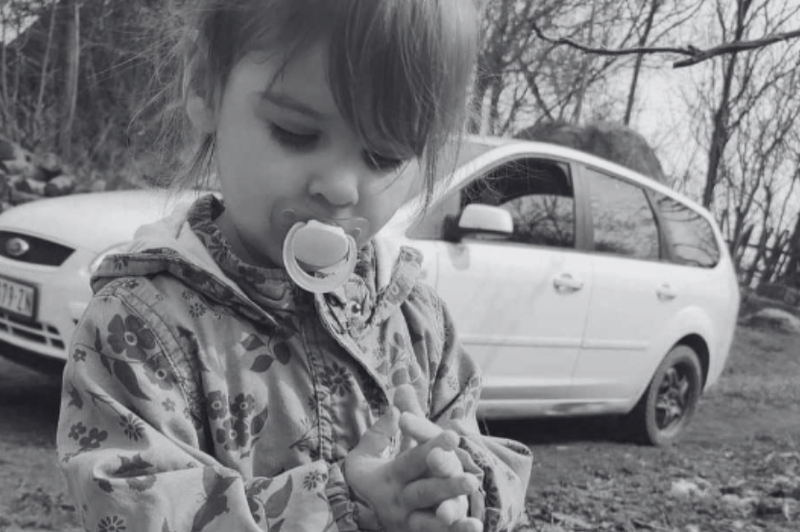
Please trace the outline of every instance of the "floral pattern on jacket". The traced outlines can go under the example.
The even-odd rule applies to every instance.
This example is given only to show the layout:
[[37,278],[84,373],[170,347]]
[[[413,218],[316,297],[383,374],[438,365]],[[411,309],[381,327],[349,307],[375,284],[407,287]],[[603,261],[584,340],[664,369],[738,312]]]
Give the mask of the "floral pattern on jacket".
[[531,464],[530,450],[515,442],[480,435],[474,414],[480,391],[480,372],[458,342],[445,306],[429,288],[418,282],[421,258],[416,250],[402,248],[386,287],[377,284],[375,247],[369,245],[360,253],[356,271],[341,289],[325,295],[312,295],[297,288],[282,269],[255,268],[237,259],[213,222],[224,207],[214,196],[205,196],[190,208],[139,231],[130,252],[108,258],[92,279],[95,294],[74,335],[65,372],[58,436],[59,460],[88,532],[107,532],[235,530],[349,531],[359,529],[358,513],[370,511],[353,500],[340,468],[341,461],[387,406],[396,385],[411,384],[429,418],[462,434],[461,451],[482,483],[482,495],[471,500],[471,512],[484,520],[486,532],[510,529],[524,520],[524,500]]

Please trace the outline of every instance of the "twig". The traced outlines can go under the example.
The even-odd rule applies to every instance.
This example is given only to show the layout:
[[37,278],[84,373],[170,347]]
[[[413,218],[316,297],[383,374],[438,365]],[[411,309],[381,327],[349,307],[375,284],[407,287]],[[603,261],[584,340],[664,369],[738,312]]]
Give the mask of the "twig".
[[631,523],[640,528],[645,528],[650,530],[654,530],[660,532],[674,532],[674,529],[662,527],[657,525],[653,525],[642,521],[637,519],[631,519]]
[[800,37],[800,29],[792,31],[768,35],[760,39],[748,41],[741,41],[726,43],[704,50],[698,48],[692,45],[687,45],[683,47],[637,47],[614,49],[588,46],[570,39],[561,37],[551,37],[544,34],[535,23],[530,26],[540,39],[556,45],[566,45],[585,52],[594,54],[612,56],[642,54],[673,54],[689,56],[689,58],[673,62],[673,68],[680,68],[694,65],[716,56],[735,53],[765,47],[772,44]]

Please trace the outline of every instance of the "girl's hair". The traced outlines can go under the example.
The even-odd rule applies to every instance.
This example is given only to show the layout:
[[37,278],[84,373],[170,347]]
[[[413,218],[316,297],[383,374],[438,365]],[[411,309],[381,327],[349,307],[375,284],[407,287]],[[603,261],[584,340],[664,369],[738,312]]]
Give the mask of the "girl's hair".
[[[343,117],[371,151],[420,158],[424,178],[426,206],[435,185],[439,155],[452,138],[461,134],[467,107],[467,101],[479,40],[479,0],[201,0],[190,3],[189,23],[182,40],[183,74],[180,92],[183,100],[192,93],[202,97],[208,105],[216,106],[234,65],[246,54],[255,50],[279,53],[284,66],[298,54],[313,45],[322,42],[328,46],[328,78],[334,99]],[[195,150],[184,169],[182,183],[197,182],[212,175],[215,141],[212,133],[196,139]]]

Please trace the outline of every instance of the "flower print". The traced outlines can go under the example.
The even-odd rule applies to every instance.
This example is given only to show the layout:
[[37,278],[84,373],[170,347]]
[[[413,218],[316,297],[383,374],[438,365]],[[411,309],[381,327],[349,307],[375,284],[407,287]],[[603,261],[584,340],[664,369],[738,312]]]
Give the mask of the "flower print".
[[184,289],[181,294],[181,297],[186,300],[191,300],[194,296],[194,292],[188,289]]
[[143,436],[144,430],[144,425],[140,419],[131,414],[120,416],[119,424],[123,429],[124,433],[130,440],[138,441]]
[[112,262],[114,270],[120,270],[127,267],[129,263],[129,258],[124,255],[113,255],[109,258]]
[[126,317],[124,321],[120,315],[115,315],[109,323],[108,327],[109,333],[108,341],[115,353],[120,353],[124,351],[127,357],[135,360],[144,361],[147,357],[145,350],[153,349],[155,345],[155,339],[152,331],[144,327],[144,323],[139,318],[130,315]]
[[86,353],[83,349],[77,348],[76,348],[73,353],[73,360],[77,362],[82,362],[86,360]]
[[319,400],[316,394],[311,394],[307,399],[307,405],[310,411],[316,413],[318,409],[318,406]]
[[101,443],[107,439],[108,435],[106,431],[95,428],[89,430],[88,435],[80,438],[79,443],[82,449],[95,449],[100,447]]
[[175,409],[175,402],[170,398],[168,398],[162,402],[162,406],[166,412],[173,412]]
[[404,366],[400,366],[392,370],[391,375],[391,382],[393,386],[397,387],[410,382],[408,368]]
[[208,411],[208,416],[212,419],[221,419],[228,415],[228,402],[226,396],[220,391],[213,391],[208,394],[206,399]]
[[78,422],[70,427],[69,436],[70,439],[77,440],[81,437],[81,435],[87,432],[87,428],[85,426],[82,422]]
[[387,403],[384,392],[377,382],[373,380],[371,376],[362,376],[362,383],[361,388],[365,398],[369,405],[371,410],[375,411],[382,410]]
[[165,356],[157,355],[147,359],[144,365],[145,373],[146,375],[152,383],[157,385],[162,389],[167,390],[172,389],[174,382],[174,378],[170,370],[171,369]]
[[240,394],[230,400],[230,409],[231,415],[237,418],[242,419],[248,416],[255,409],[255,398],[250,394]]
[[245,446],[249,439],[249,431],[247,423],[241,419],[226,419],[223,423],[223,427],[216,430],[216,439],[218,443],[222,444],[226,450],[237,449]]
[[351,377],[346,368],[334,363],[332,364],[334,365],[325,367],[323,375],[321,377],[322,384],[329,388],[331,394],[334,395],[344,396],[352,391]]
[[100,520],[98,527],[98,532],[122,532],[126,530],[126,526],[125,521],[118,516],[109,516]]
[[199,302],[195,302],[190,305],[189,310],[190,315],[194,318],[197,318],[202,316],[206,313],[207,309],[203,303]]
[[327,475],[321,471],[312,471],[304,477],[303,482],[303,488],[307,491],[311,491],[317,489],[318,485],[327,482]]

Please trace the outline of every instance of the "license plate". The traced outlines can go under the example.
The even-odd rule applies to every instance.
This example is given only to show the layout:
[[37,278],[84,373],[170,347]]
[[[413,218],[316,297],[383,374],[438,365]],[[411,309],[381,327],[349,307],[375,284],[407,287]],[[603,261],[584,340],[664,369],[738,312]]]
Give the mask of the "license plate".
[[7,311],[20,316],[32,319],[34,318],[36,295],[36,288],[32,286],[2,277],[0,277],[0,309]]

